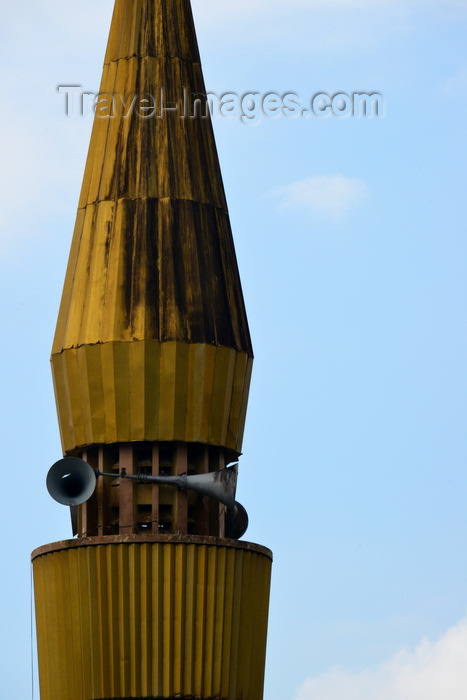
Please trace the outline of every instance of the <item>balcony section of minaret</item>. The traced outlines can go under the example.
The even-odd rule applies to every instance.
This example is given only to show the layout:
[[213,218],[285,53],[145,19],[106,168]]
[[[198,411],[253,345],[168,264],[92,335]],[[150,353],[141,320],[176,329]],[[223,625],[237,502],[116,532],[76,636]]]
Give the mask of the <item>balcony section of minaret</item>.
[[218,537],[230,536],[225,528],[226,506],[214,498],[189,489],[182,490],[170,485],[143,483],[137,479],[123,478],[120,474],[143,477],[171,477],[179,475],[205,475],[225,468],[227,451],[223,449],[200,444],[169,443],[131,443],[94,447],[83,451],[78,455],[98,472],[115,475],[114,479],[107,476],[97,478],[95,491],[91,498],[78,507],[77,533],[79,537],[91,537],[124,534],[170,535],[195,535]]

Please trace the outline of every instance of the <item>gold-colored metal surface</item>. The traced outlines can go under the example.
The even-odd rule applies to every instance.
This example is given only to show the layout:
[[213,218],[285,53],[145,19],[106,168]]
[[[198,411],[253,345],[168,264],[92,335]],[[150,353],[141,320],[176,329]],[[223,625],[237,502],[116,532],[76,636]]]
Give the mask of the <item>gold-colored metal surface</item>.
[[91,444],[142,441],[179,441],[221,445],[240,453],[252,362],[246,353],[239,353],[230,348],[177,342],[135,341],[126,343],[114,342],[68,349],[52,357],[52,363],[62,442],[65,451]]
[[185,541],[145,541],[142,537],[126,542],[120,538],[96,538],[96,545],[90,546],[92,538],[81,547],[78,542],[51,545],[33,554],[41,700],[94,700],[98,698],[160,698],[187,697],[229,700],[262,700],[271,560],[269,551],[252,544],[194,537]]
[[[185,102],[206,94],[189,0],[116,0],[100,91],[52,353],[52,367],[64,453],[88,444],[140,440],[191,440],[224,446],[240,453],[253,354],[218,159],[210,119],[186,113]],[[147,116],[143,100],[153,100],[156,112]]]

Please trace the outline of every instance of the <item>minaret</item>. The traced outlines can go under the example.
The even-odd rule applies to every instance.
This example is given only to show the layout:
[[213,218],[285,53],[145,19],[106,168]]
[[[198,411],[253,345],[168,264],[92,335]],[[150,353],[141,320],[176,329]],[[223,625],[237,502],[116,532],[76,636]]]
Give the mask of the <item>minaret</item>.
[[240,457],[253,354],[211,121],[206,114],[206,94],[189,0],[116,0],[52,353],[52,371],[64,458],[48,474],[49,491],[61,502],[71,506],[74,539],[46,545],[32,552],[33,561],[41,700],[163,700],[262,700],[271,554],[265,547],[238,540],[246,529],[247,515],[234,498],[237,468],[227,466]]

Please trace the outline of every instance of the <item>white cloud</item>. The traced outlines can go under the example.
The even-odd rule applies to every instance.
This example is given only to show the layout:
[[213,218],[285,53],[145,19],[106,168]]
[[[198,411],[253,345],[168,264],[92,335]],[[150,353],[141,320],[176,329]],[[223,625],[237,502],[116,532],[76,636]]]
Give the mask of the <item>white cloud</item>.
[[467,685],[467,618],[449,630],[435,643],[425,639],[412,651],[404,650],[396,654],[378,667],[357,673],[351,673],[339,668],[335,668],[304,682],[293,700],[465,700]]
[[274,193],[280,198],[280,209],[291,209],[304,208],[314,214],[323,215],[336,220],[343,220],[351,209],[364,201],[369,195],[368,187],[363,180],[356,178],[351,178],[341,175],[326,176],[322,175],[301,180],[275,190]]

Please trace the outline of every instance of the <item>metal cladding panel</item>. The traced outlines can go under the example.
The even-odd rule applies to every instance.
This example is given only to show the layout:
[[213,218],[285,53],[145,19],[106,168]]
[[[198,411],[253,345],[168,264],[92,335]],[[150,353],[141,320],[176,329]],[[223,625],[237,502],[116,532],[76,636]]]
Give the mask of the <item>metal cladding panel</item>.
[[211,544],[207,543],[183,542],[117,542],[87,546],[72,545],[33,557],[41,700],[96,700],[100,698],[190,698],[232,700],[262,700],[271,563],[270,550],[246,543]]
[[241,449],[252,362],[251,358],[230,348],[178,342],[135,341],[131,342],[115,342],[71,348],[51,358],[63,451],[70,452],[85,445],[145,441],[172,441],[195,442],[225,447],[239,453]]
[[124,199],[91,203],[78,214],[61,303],[53,349],[54,356],[68,348],[105,342],[149,339],[163,341],[177,340],[187,342],[223,345],[253,355],[249,335],[228,214],[214,205],[166,197],[159,198]]

